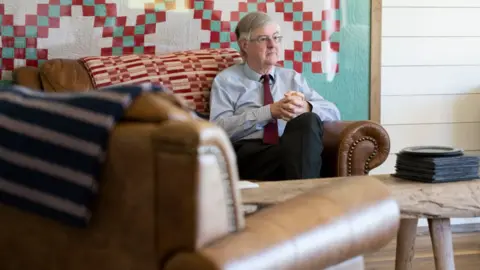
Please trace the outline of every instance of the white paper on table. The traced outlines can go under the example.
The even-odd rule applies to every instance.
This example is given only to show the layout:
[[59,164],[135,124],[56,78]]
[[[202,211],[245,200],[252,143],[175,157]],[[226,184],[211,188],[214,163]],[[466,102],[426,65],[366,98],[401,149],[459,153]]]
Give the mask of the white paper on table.
[[239,181],[238,184],[239,189],[245,189],[254,188],[258,188],[259,186],[258,184],[248,181]]

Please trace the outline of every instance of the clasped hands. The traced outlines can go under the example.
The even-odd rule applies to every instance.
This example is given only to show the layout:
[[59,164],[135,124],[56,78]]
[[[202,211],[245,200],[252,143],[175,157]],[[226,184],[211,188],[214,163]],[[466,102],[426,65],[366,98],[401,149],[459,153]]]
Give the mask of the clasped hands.
[[304,96],[301,92],[293,91],[288,91],[284,96],[284,98],[270,105],[271,114],[274,119],[282,119],[288,121],[306,112],[311,111],[311,105],[306,101]]

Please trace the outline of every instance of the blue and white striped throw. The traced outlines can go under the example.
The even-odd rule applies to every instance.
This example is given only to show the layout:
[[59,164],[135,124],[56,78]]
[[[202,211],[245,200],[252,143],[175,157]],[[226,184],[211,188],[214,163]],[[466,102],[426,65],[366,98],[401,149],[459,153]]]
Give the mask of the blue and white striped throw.
[[91,216],[91,206],[92,200],[97,192],[98,182],[106,152],[109,135],[118,120],[123,117],[124,113],[133,100],[144,91],[165,91],[164,87],[148,84],[105,88],[96,91],[69,93],[46,93],[15,86],[0,87],[0,203],[28,211],[72,225],[83,227],[87,225]]

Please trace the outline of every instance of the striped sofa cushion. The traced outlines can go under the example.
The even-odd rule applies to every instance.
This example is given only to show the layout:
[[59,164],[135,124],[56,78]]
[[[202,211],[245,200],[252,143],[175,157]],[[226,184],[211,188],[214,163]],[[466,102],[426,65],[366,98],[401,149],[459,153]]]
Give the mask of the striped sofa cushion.
[[189,104],[190,108],[198,112],[205,113],[209,113],[209,99],[212,82],[217,73],[226,68],[242,61],[239,53],[234,49],[227,48],[223,49],[208,49],[185,51],[159,55],[135,55],[111,56],[87,57],[80,59],[84,64],[92,79],[95,88],[100,88],[113,85],[117,85],[149,82],[156,83],[160,83],[170,89],[176,94],[184,98]]
[[72,225],[83,227],[87,225],[91,215],[90,205],[97,191],[99,177],[105,156],[109,135],[114,126],[134,98],[145,91],[165,91],[164,87],[151,85],[140,85],[136,86],[119,86],[96,91],[69,93],[47,93],[14,86],[0,88],[0,203],[6,204]]

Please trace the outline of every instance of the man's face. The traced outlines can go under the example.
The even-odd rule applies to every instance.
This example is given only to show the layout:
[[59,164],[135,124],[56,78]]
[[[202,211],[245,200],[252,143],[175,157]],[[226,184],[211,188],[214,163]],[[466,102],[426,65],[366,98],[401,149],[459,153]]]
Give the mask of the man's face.
[[247,61],[251,63],[255,63],[261,66],[272,66],[276,64],[279,58],[279,49],[280,45],[281,37],[276,24],[269,24],[265,26],[254,30],[251,35],[250,41],[246,41],[244,49],[247,53]]

